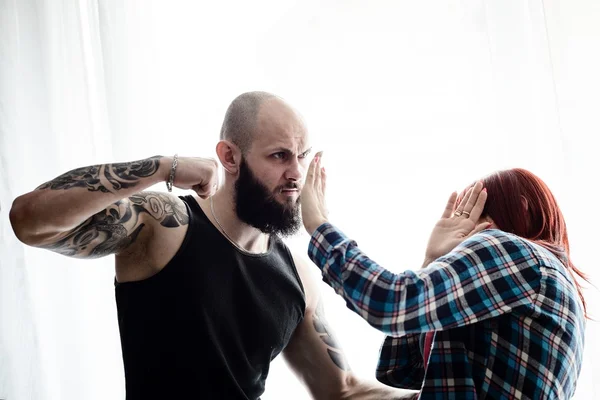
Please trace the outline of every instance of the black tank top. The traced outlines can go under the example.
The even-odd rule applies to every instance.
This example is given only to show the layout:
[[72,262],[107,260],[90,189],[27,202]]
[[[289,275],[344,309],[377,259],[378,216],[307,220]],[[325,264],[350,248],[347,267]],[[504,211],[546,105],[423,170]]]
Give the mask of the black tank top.
[[181,247],[173,258],[159,273],[143,281],[122,283],[115,282],[116,300],[124,364],[127,400],[148,399],[182,400],[209,399],[258,399],[263,392],[270,363],[286,346],[293,332],[304,317],[305,303],[303,288],[289,250],[279,238],[271,236],[268,253],[255,255],[238,250],[215,228],[192,196],[180,197],[186,204],[190,219],[188,229]]

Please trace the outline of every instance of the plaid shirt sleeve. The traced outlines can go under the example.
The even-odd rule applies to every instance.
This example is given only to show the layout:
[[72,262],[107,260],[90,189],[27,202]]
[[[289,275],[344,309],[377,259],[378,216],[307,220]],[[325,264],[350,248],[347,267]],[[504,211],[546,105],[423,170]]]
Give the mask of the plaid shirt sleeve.
[[356,244],[331,224],[325,223],[314,232],[311,238],[308,253],[313,262],[321,268],[324,281],[345,299],[347,306],[374,327],[388,335],[396,336],[451,328],[470,324],[506,313],[517,307],[531,307],[540,286],[541,276],[537,257],[529,246],[517,237],[499,230],[485,230],[467,239],[449,253],[423,269],[395,274],[383,268],[364,254]]

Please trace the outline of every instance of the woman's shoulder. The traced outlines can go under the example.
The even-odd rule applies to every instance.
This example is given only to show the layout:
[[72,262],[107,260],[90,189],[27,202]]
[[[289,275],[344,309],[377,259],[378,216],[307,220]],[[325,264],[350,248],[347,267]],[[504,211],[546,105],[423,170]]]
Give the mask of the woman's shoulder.
[[529,293],[536,293],[544,276],[540,269],[540,264],[537,250],[532,247],[529,241],[511,233],[496,229],[487,229],[477,233],[465,240],[450,253],[438,260],[445,263],[460,274],[466,282],[470,276],[487,283],[491,282],[499,288],[513,287],[517,282],[521,288]]
[[523,251],[537,253],[537,249],[534,248],[532,242],[517,235],[498,229],[486,229],[470,237],[461,243],[461,245],[467,248],[493,248],[504,249],[517,248]]
[[556,254],[549,249],[540,244],[512,233],[497,229],[487,229],[474,235],[462,243],[468,248],[477,247],[493,247],[502,251],[515,252],[525,255],[536,260],[540,266],[552,267],[561,269],[565,269],[565,260],[563,260]]

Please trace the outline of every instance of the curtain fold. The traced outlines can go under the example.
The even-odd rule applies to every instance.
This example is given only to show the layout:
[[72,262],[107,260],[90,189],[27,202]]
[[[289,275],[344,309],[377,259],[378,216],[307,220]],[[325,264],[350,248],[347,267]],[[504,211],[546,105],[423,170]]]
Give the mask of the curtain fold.
[[[101,44],[97,1],[3,0],[0,4],[0,175],[2,188],[0,196],[0,398],[32,400],[61,399],[102,399],[123,397],[123,374],[114,309],[112,261],[108,259],[81,263],[49,252],[24,246],[14,237],[7,214],[15,197],[68,170],[84,165],[111,161],[112,145],[108,120],[104,60]],[[100,318],[104,338],[99,338],[94,330]],[[106,372],[97,365],[113,365]]]
[[[400,271],[420,265],[422,249],[448,195],[479,176],[501,168],[521,166],[541,175],[557,196],[569,225],[574,262],[595,278],[595,228],[600,222],[595,206],[600,158],[588,138],[600,132],[600,79],[596,71],[600,70],[600,8],[595,0],[508,0],[502,1],[358,2],[275,0],[213,2],[86,0],[0,0],[0,400],[124,399],[124,381],[114,296],[112,257],[92,261],[75,260],[22,245],[13,234],[8,215],[13,198],[70,169],[91,164],[132,160],[155,155],[212,156],[225,109],[235,96],[247,90],[268,90],[283,96],[305,116],[316,149],[324,149],[329,178],[328,199],[332,219],[389,270]],[[357,375],[372,378],[382,336],[349,312],[329,288],[321,285],[329,319]],[[589,322],[585,358],[576,399],[600,399],[600,383],[592,376],[599,366],[600,346],[593,341],[600,331],[598,323]],[[273,364],[263,400],[309,397],[279,357]],[[301,234],[287,241],[293,249],[304,255],[307,237]],[[600,306],[598,291],[587,290],[591,313]],[[398,258],[400,244],[408,249]]]

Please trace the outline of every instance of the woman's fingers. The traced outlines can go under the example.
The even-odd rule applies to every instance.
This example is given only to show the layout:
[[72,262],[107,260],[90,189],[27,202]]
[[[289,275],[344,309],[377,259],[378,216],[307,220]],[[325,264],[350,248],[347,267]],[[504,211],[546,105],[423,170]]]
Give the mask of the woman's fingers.
[[465,208],[472,192],[473,188],[469,188],[469,189],[465,194],[456,208],[455,213],[457,213],[456,216],[460,216]]
[[447,203],[441,218],[450,218],[452,215],[457,197],[457,193],[453,192],[450,196]]
[[472,221],[475,222],[480,219],[487,197],[487,193],[483,187],[483,183],[479,180],[474,186],[469,189],[461,201],[456,211],[456,216],[463,216]]
[[483,183],[479,181],[471,188],[469,196],[465,196],[465,198],[469,197],[462,211],[466,211],[470,213],[474,206],[480,193],[483,188]]
[[487,198],[487,191],[484,189],[479,192],[477,197],[475,203],[470,212],[469,219],[475,223],[478,221],[482,214],[484,209]]
[[476,226],[466,237],[470,237],[483,230],[490,228],[492,224],[488,222],[484,222]]
[[317,162],[316,162],[314,174],[315,174],[314,179],[314,184],[315,188],[317,188],[321,189],[322,185],[322,165],[321,167],[322,161],[322,151],[321,151],[316,154],[317,159]]

